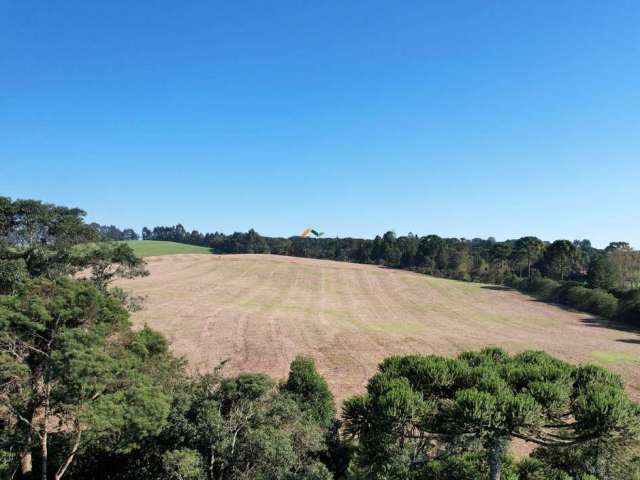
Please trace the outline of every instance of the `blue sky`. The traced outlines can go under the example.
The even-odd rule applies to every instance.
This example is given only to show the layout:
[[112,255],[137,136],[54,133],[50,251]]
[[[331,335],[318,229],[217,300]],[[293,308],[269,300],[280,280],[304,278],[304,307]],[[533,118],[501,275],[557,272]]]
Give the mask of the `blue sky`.
[[466,2],[292,1],[165,2],[0,0],[0,194],[17,198],[37,198],[88,210],[90,221],[136,227],[178,223],[204,231],[244,231],[252,227],[264,234],[290,236],[311,225],[331,236],[371,236],[387,230],[447,236],[513,238],[532,233],[545,239],[588,238],[601,247],[614,240],[625,240],[640,248],[640,2],[634,1],[470,1]]

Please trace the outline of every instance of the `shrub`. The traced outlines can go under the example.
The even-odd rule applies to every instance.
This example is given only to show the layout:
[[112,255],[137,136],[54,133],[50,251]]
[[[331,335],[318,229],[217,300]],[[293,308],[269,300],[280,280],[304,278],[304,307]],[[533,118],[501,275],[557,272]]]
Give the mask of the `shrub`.
[[28,274],[24,260],[21,259],[17,260],[0,260],[0,294],[8,294],[13,293],[17,285],[22,281],[28,278]]
[[[530,294],[544,301],[556,302],[573,308],[591,313],[606,318],[614,318],[618,311],[618,299],[612,294],[602,289],[592,289],[575,282],[567,282],[563,284],[550,279],[540,278],[529,280],[512,277],[505,283],[508,285],[519,290]],[[640,297],[637,305],[640,309]],[[629,314],[633,316],[632,307]]]
[[602,289],[597,288],[589,290],[590,294],[588,300],[587,311],[606,318],[613,318],[617,312],[618,306],[618,299],[610,293]]
[[551,279],[545,278],[537,278],[524,283],[523,287],[523,291],[530,293],[543,300],[548,301],[557,301],[558,291],[560,287],[560,283]]
[[576,309],[592,313],[607,318],[612,318],[616,313],[618,306],[618,301],[615,296],[601,289],[593,289],[582,286],[574,286],[568,285],[560,288],[558,294],[558,302]]
[[616,317],[617,320],[640,327],[640,288],[626,293],[620,299],[618,311]]
[[520,290],[522,290],[526,283],[528,283],[528,279],[523,278],[512,274],[510,274],[504,277],[504,285]]

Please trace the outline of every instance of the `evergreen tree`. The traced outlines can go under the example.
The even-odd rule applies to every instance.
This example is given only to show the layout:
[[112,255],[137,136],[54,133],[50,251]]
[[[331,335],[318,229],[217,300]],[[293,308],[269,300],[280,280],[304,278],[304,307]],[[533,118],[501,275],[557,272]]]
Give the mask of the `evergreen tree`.
[[289,393],[299,405],[302,411],[306,412],[315,420],[326,428],[330,427],[336,415],[336,409],[334,400],[326,381],[318,372],[312,359],[307,357],[299,356],[291,363],[290,372],[286,383],[283,387],[283,391]]
[[433,459],[463,451],[486,451],[490,480],[499,479],[510,440],[515,437],[547,447],[561,448],[598,441],[601,446],[637,441],[640,430],[640,407],[629,400],[619,378],[603,369],[591,366],[573,367],[542,352],[524,352],[511,357],[498,348],[488,348],[478,352],[467,352],[454,359],[432,356],[389,357],[380,366],[379,371],[369,382],[366,395],[353,397],[345,403],[343,412],[348,432],[360,441],[355,467],[367,478],[420,478],[422,466]]

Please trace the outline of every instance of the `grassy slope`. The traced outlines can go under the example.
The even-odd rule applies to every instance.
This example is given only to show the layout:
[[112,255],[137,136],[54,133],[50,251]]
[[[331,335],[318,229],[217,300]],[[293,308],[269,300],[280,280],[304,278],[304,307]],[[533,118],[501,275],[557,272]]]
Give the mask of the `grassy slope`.
[[636,332],[607,328],[590,315],[556,307],[510,290],[496,290],[495,286],[441,279],[399,270],[322,260],[262,255],[213,255],[169,256],[148,259],[151,276],[117,283],[145,299],[145,308],[132,316],[137,326],[146,324],[169,336],[176,354],[186,356],[194,368],[209,371],[225,360],[227,373],[263,372],[279,378],[286,378],[290,361],[298,354],[312,355],[339,400],[360,392],[383,358],[392,355],[419,353],[449,355],[490,345],[499,346],[513,352],[529,349],[546,351],[564,360],[603,364],[624,377],[634,398],[640,398],[640,354]]
[[139,256],[144,257],[175,254],[209,254],[212,252],[209,248],[166,241],[139,240],[139,241],[125,241],[134,251]]

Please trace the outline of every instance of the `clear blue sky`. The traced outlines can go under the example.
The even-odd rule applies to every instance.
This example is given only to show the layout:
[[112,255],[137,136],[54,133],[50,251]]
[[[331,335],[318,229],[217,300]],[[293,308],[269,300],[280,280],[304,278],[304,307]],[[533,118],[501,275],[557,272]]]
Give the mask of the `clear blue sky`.
[[188,2],[0,0],[0,194],[17,198],[35,198],[88,210],[90,221],[136,227],[178,223],[204,231],[244,231],[253,227],[263,234],[290,236],[311,225],[333,236],[371,236],[386,230],[447,236],[513,238],[532,233],[543,238],[589,238],[600,247],[613,240],[625,240],[640,248],[640,1],[594,1],[267,1]]

